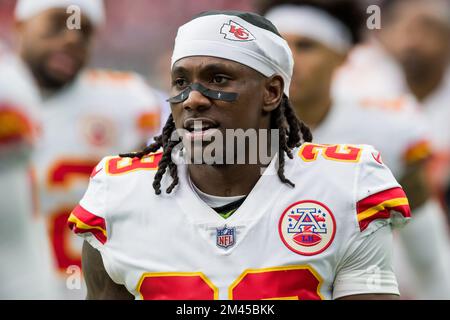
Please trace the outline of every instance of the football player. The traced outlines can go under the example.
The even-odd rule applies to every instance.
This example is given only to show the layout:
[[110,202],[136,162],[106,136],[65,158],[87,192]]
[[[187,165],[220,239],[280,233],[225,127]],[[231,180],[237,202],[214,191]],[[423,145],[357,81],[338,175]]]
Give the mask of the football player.
[[385,50],[399,65],[402,76],[403,90],[411,92],[421,104],[421,109],[425,116],[426,121],[433,127],[432,136],[432,143],[435,151],[429,169],[430,179],[435,191],[442,201],[445,197],[445,190],[450,184],[450,132],[447,120],[450,116],[450,108],[448,104],[450,97],[450,2],[446,0],[429,1],[417,0],[412,1],[390,0],[384,3],[382,9],[386,16],[385,27],[380,31],[378,39]]
[[[45,0],[41,1],[27,0],[18,0],[15,13],[19,38],[19,53],[32,72],[44,97],[42,112],[43,120],[42,137],[39,141],[34,160],[39,188],[40,210],[47,218],[48,230],[55,261],[55,269],[61,279],[61,298],[83,298],[85,294],[76,283],[80,274],[82,241],[72,235],[65,225],[71,210],[82,196],[93,168],[104,155],[142,147],[155,132],[159,126],[159,115],[158,100],[142,78],[135,73],[88,69],[87,65],[95,37],[95,33],[102,24],[105,16],[103,2],[99,0]],[[69,27],[72,17],[76,12],[80,13],[79,27]],[[79,10],[74,13],[69,9],[78,6]]]
[[54,278],[52,281],[49,246],[42,228],[42,221],[34,214],[33,193],[34,188],[30,163],[31,154],[33,149],[38,131],[39,114],[38,107],[40,101],[31,76],[25,66],[16,57],[0,47],[0,253],[1,257],[0,272],[0,299],[45,299],[54,298]]
[[450,90],[450,75],[449,68],[450,46],[450,3],[446,0],[427,1],[423,0],[404,1],[400,0],[386,0],[381,2],[381,8],[383,16],[383,24],[381,30],[373,34],[369,41],[358,47],[353,51],[350,57],[351,63],[337,76],[336,90],[343,95],[353,95],[364,92],[366,96],[387,95],[397,95],[410,92],[420,103],[420,109],[432,129],[431,140],[433,152],[427,173],[433,192],[438,196],[448,213],[448,205],[444,204],[444,190],[448,188],[450,172],[450,132],[447,125],[447,120],[450,115],[450,109],[448,105]]
[[[405,95],[394,99],[391,96],[380,94],[368,99],[359,96],[338,94],[333,96],[332,85],[337,70],[343,65],[350,50],[360,39],[359,32],[363,22],[357,2],[352,0],[330,1],[299,0],[295,1],[266,1],[267,18],[272,21],[288,42],[294,53],[295,64],[291,92],[291,99],[297,113],[312,129],[316,143],[367,143],[375,146],[383,154],[383,160],[378,152],[372,156],[379,162],[385,161],[406,192],[415,219],[405,228],[400,231],[403,245],[414,269],[417,273],[416,279],[420,286],[414,292],[408,291],[409,297],[440,298],[450,298],[450,279],[449,240],[447,235],[444,216],[438,204],[430,195],[425,178],[425,164],[430,152],[427,130],[424,125],[425,120],[420,115],[414,103],[414,99]],[[426,224],[430,235],[424,239],[422,226]],[[405,262],[396,268],[402,275]]]
[[[256,14],[236,11],[209,11],[199,15],[178,29],[172,60],[171,114],[156,142],[140,152],[104,158],[96,168],[86,193],[68,220],[70,228],[86,240],[83,250],[83,265],[90,299],[335,299],[395,299],[399,294],[391,260],[392,226],[405,223],[409,216],[408,201],[402,189],[385,165],[372,156],[378,154],[372,146],[319,145],[310,143],[312,137],[309,128],[295,116],[288,97],[293,67],[293,57],[287,43],[268,20]],[[214,161],[204,157],[192,164],[192,151],[206,152],[216,140],[226,148],[216,152],[230,154],[230,161]],[[231,131],[260,131],[273,138],[266,142],[262,133],[253,144],[247,141],[237,145],[226,135]],[[252,146],[278,145],[268,164],[260,157],[253,163],[247,160],[252,154]],[[245,146],[243,154],[234,154],[235,148]],[[243,155],[246,160],[239,164],[232,160]]]

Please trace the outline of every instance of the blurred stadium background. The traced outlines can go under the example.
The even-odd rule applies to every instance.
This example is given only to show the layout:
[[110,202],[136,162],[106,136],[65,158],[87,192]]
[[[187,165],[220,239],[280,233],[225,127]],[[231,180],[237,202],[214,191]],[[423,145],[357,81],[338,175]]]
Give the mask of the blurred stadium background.
[[[168,60],[178,26],[190,20],[192,16],[202,11],[214,9],[253,10],[255,0],[134,0],[130,1],[112,0],[106,0],[107,23],[100,32],[99,37],[95,42],[95,50],[91,65],[96,67],[126,70],[133,70],[148,78],[151,84],[160,87],[165,86],[156,75],[164,66],[164,59]],[[13,15],[16,0],[0,0],[0,38],[12,45]]]
[[[95,42],[95,50],[90,66],[126,70],[133,70],[148,78],[149,83],[163,90],[166,85],[163,78],[156,76],[164,67],[168,67],[170,54],[178,26],[188,21],[197,13],[208,10],[238,10],[251,11],[255,9],[257,0],[134,0],[130,1],[112,0],[105,0],[107,16],[106,25],[100,30],[99,38]],[[13,41],[13,13],[16,0],[0,0],[0,38],[11,45]],[[378,1],[361,0],[362,3],[377,3]]]

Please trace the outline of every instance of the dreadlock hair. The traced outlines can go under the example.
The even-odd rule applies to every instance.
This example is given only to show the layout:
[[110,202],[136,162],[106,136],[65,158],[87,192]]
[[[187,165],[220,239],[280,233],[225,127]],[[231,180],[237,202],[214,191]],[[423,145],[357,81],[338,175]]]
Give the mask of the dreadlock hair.
[[[279,129],[279,151],[278,149],[279,164],[277,173],[281,181],[295,188],[295,184],[284,176],[285,154],[291,159],[293,159],[292,149],[300,146],[304,142],[312,142],[312,133],[308,126],[296,116],[295,112],[287,96],[283,94],[280,104],[276,109],[272,111],[271,124],[271,129]],[[163,129],[162,133],[154,138],[155,142],[138,152],[129,153],[119,155],[122,157],[137,158],[141,159],[149,154],[157,151],[162,148],[163,152],[153,183],[153,187],[157,195],[161,194],[161,181],[167,169],[173,180],[171,184],[165,191],[170,194],[179,181],[178,175],[177,166],[172,160],[172,149],[180,142],[175,139],[171,139],[172,133],[176,130],[172,115],[170,115]]]

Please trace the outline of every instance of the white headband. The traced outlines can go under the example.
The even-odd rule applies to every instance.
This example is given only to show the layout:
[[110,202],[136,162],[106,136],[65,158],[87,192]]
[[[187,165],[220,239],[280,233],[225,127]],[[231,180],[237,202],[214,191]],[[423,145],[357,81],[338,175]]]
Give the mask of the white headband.
[[286,41],[271,31],[255,25],[235,15],[225,13],[202,16],[194,19],[182,26],[178,30],[171,62],[172,68],[176,61],[189,56],[211,56],[235,61],[247,66],[261,73],[268,78],[276,73],[284,79],[284,93],[289,97],[289,90],[293,69],[293,60],[292,53]]
[[15,9],[15,17],[17,21],[23,21],[28,19],[49,9],[56,8],[67,8],[72,5],[78,6],[80,9],[82,14],[86,15],[93,24],[97,26],[103,23],[105,19],[104,4],[102,0],[18,0]]
[[425,15],[427,15],[432,18],[449,27],[450,25],[450,1],[446,0],[436,0],[432,1],[421,1],[415,4],[421,6],[421,12]]
[[309,6],[287,5],[283,5],[274,8],[268,11],[265,17],[269,20],[276,26],[280,33],[288,33],[305,36],[317,41],[341,53],[347,52],[352,47],[352,38],[349,29],[341,22],[324,11]]

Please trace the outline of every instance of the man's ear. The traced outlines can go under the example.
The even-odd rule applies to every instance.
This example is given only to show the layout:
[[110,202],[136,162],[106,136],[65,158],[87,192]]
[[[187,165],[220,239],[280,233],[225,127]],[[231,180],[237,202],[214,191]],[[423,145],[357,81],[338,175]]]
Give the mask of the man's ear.
[[279,105],[283,96],[284,82],[281,76],[277,75],[274,75],[266,79],[264,91],[263,104],[263,110],[266,112],[270,112],[277,108]]
[[349,53],[338,53],[336,59],[338,68],[343,66],[347,61],[349,57]]

